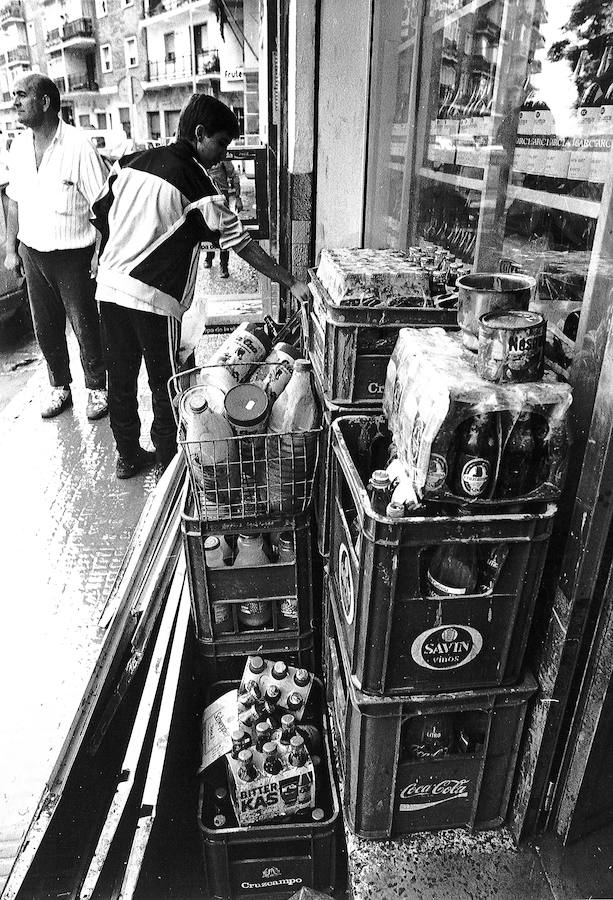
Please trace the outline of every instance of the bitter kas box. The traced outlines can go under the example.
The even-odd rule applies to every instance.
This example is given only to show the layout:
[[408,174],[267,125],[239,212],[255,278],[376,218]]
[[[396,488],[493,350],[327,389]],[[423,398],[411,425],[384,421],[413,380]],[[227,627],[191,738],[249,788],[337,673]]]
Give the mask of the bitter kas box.
[[[238,777],[240,762],[232,757],[232,732],[238,730],[251,732],[251,728],[243,719],[238,699],[247,684],[255,679],[249,665],[255,660],[263,661],[258,657],[248,657],[239,689],[231,690],[206,707],[202,719],[202,759],[200,773],[225,755],[231,797],[238,824],[243,827],[281,819],[315,807],[315,778],[312,760],[306,750],[306,764],[299,767],[287,765],[287,755],[280,751],[279,755],[285,767],[276,775],[270,775],[262,771],[263,756],[252,746],[253,760],[258,776],[248,783],[243,782]],[[260,676],[264,696],[266,681],[272,670],[273,662],[264,660],[265,668]],[[312,682],[312,674],[308,685],[301,690],[304,697],[303,710]],[[288,666],[288,676],[293,680],[294,668]],[[296,716],[297,721],[302,716],[302,710]],[[287,698],[289,691],[281,695]]]

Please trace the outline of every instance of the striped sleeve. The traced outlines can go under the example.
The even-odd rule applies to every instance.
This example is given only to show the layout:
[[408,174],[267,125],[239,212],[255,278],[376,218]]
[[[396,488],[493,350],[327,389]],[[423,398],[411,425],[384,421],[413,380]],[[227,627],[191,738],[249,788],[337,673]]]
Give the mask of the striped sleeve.
[[225,199],[222,195],[215,195],[206,198],[206,202],[200,207],[206,224],[211,230],[220,234],[219,243],[220,249],[239,251],[244,249],[252,240],[250,236],[245,230],[238,215],[230,210],[227,205]]
[[79,176],[79,187],[91,207],[100,194],[103,187],[107,179],[108,170],[98,152],[91,142],[85,141],[80,155]]

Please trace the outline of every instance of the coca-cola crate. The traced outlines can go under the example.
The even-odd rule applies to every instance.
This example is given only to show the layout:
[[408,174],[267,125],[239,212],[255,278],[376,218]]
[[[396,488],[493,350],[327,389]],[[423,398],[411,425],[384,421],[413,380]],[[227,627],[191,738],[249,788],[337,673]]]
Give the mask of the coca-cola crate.
[[[207,375],[214,379],[216,371],[223,373],[227,366],[217,365],[199,367],[180,372],[169,379],[168,388],[178,429],[177,442],[185,458],[191,484],[196,514],[203,520],[217,523],[230,520],[237,529],[243,520],[283,515],[298,515],[310,509],[319,455],[320,427],[298,432],[253,434],[199,441],[187,440],[180,412],[182,398],[189,389],[199,385]],[[267,364],[234,363],[231,368],[245,371],[241,381],[247,381],[254,368]]]
[[[311,632],[314,624],[312,539],[309,515],[244,519],[239,531],[231,520],[216,522],[204,520],[197,515],[191,486],[187,480],[184,491],[181,523],[196,634],[199,643],[215,644],[217,654],[223,655],[256,652],[271,639],[293,648],[299,636]],[[266,564],[242,567],[227,565],[212,568],[206,565],[205,540],[212,535],[232,541],[240,534],[261,534],[267,537],[269,545],[272,534],[292,533],[294,545],[294,560],[290,562],[270,561]],[[243,606],[249,611],[249,604],[268,604],[269,620],[256,628],[244,623]]]
[[315,269],[309,269],[312,302],[307,325],[307,347],[314,367],[331,402],[337,404],[352,404],[372,407],[373,401],[382,401],[387,365],[401,327],[426,327],[437,326],[457,330],[456,311],[435,307],[394,307],[340,306],[333,303],[328,293],[317,277]]
[[[330,539],[330,514],[332,503],[332,448],[331,423],[341,416],[350,415],[355,412],[355,407],[349,406],[344,406],[332,403],[323,388],[316,371],[314,381],[322,412],[322,425],[320,451],[320,462],[314,488],[314,511],[317,530],[317,546],[322,557],[327,557],[329,553]],[[375,415],[381,412],[381,403],[377,402],[370,407],[360,407],[360,413],[367,415]]]
[[[555,504],[530,505],[531,512],[480,515],[408,516],[394,520],[374,513],[364,485],[371,470],[370,449],[380,433],[381,419],[356,416],[340,418],[332,423],[334,481],[329,566],[330,602],[336,609],[354,683],[365,692],[380,695],[403,695],[419,692],[466,689],[515,683],[520,674],[556,509]],[[429,565],[437,548],[463,544],[476,548],[480,582],[472,593],[432,597],[427,577]],[[496,581],[493,585],[491,568],[503,559]]]
[[[206,770],[199,791],[198,820],[205,865],[206,896],[213,900],[242,900],[259,897],[269,900],[285,900],[304,886],[326,893],[332,893],[343,875],[337,871],[337,856],[342,838],[340,826],[340,801],[338,784],[334,768],[323,685],[315,678],[308,706],[316,712],[314,718],[304,717],[320,728],[322,736],[322,763],[320,769],[319,785],[316,789],[316,803],[326,814],[322,821],[298,820],[243,827],[214,828],[210,820],[211,796],[215,787],[215,776],[225,775],[223,767],[216,764],[213,771]],[[209,702],[239,684],[227,681],[214,685],[209,695]]]
[[[343,657],[342,643],[336,639],[337,619],[331,614],[328,623],[329,637],[326,647],[325,676],[338,750],[342,788],[342,803],[346,822],[357,835],[371,839],[384,839],[409,833],[463,827],[487,830],[502,825],[505,820],[528,701],[537,688],[534,678],[528,674],[519,685],[508,688],[414,696],[410,698],[375,698],[357,690],[349,674],[348,660]],[[443,742],[430,741],[425,734],[426,716],[431,717],[428,726],[451,732],[446,753],[442,753]],[[423,736],[423,741],[415,741],[415,735]]]

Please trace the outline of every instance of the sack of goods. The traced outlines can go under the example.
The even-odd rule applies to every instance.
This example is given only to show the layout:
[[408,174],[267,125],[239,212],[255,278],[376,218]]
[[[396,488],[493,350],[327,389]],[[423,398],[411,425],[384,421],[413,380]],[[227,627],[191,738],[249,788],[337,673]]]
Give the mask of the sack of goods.
[[321,762],[321,735],[315,726],[301,724],[313,682],[313,676],[306,669],[296,668],[281,661],[264,660],[261,656],[250,656],[247,660],[239,687],[228,692],[206,707],[202,721],[202,772],[224,757],[230,796],[236,821],[242,826],[314,815],[317,773]]
[[311,363],[299,357],[299,350],[271,334],[266,325],[242,323],[213,355],[208,365],[197,370],[197,384],[182,392],[179,398],[179,441],[186,456],[197,504],[203,519],[238,518],[258,514],[303,512],[310,502],[318,452],[318,428],[320,415],[311,380]]
[[317,277],[336,306],[399,307],[429,307],[433,305],[430,297],[429,278],[428,272],[402,251],[387,249],[322,249],[317,271]]
[[465,504],[500,503],[522,500],[549,500],[559,497],[566,474],[569,444],[567,413],[572,401],[571,387],[547,371],[541,381],[496,383],[485,379],[478,372],[478,357],[465,348],[460,337],[437,328],[424,329],[402,329],[388,366],[383,406],[393,440],[393,460],[388,469],[391,479],[399,481],[394,498],[412,506],[424,500],[437,499]]

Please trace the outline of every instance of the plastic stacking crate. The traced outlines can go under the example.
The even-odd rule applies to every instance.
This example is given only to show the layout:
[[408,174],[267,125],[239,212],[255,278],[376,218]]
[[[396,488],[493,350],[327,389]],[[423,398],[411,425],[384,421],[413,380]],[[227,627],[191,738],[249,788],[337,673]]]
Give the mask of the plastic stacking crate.
[[[342,787],[342,805],[347,824],[358,836],[383,840],[408,833],[454,828],[489,829],[498,827],[505,822],[528,701],[537,688],[534,678],[528,674],[516,687],[414,696],[410,698],[374,698],[358,690],[353,683],[335,631],[338,623],[333,614],[328,621],[328,637],[324,670],[337,745]],[[409,751],[413,730],[423,716],[434,717],[439,724],[445,716],[452,722],[453,740],[447,754],[436,757],[413,758]]]
[[[246,900],[259,897],[265,900],[286,900],[304,886],[326,893],[332,893],[341,879],[336,867],[339,842],[342,838],[340,826],[340,795],[333,761],[323,684],[315,680],[311,694],[317,705],[317,718],[313,720],[306,716],[304,721],[315,721],[322,734],[322,761],[319,785],[316,789],[316,804],[324,810],[325,816],[321,822],[292,821],[243,827],[212,828],[210,820],[210,799],[215,787],[215,775],[218,779],[225,774],[222,764],[212,772],[206,771],[200,786],[198,808],[198,823],[205,864],[206,896],[212,900]],[[234,687],[239,682],[226,682],[213,685],[209,702]]]
[[[244,520],[267,519],[277,516],[297,516],[310,509],[318,462],[321,427],[309,431],[275,434],[252,434],[204,441],[187,441],[180,413],[182,398],[189,389],[199,385],[206,376],[214,377],[216,370],[224,370],[227,366],[203,366],[180,372],[169,379],[168,389],[178,427],[178,444],[185,457],[193,493],[195,514],[206,522],[231,523],[238,529]],[[248,379],[255,365],[237,363],[231,368],[244,370],[243,382]]]
[[435,307],[386,307],[335,305],[317,277],[315,269],[309,269],[312,302],[307,324],[307,347],[315,370],[331,403],[343,405],[352,404],[367,407],[383,398],[387,366],[401,328],[438,326],[457,331],[457,311]]
[[[327,557],[329,553],[330,541],[330,513],[332,506],[332,444],[331,425],[338,417],[355,414],[355,407],[350,405],[344,406],[332,403],[324,391],[316,372],[315,373],[315,385],[322,411],[322,428],[320,440],[320,462],[314,488],[314,511],[317,530],[317,547],[322,557]],[[381,402],[376,402],[370,407],[360,407],[361,414],[370,415],[376,415],[381,413]]]
[[[329,601],[338,613],[341,642],[346,646],[353,682],[364,692],[380,695],[405,695],[417,692],[471,689],[515,683],[519,679],[556,510],[555,504],[530,504],[531,513],[473,515],[411,516],[395,520],[373,513],[364,484],[372,468],[369,449],[383,428],[383,419],[356,416],[341,418],[332,423],[333,467],[333,499],[329,569]],[[430,596],[427,578],[428,565],[438,547],[468,543],[475,545],[482,575],[494,551],[508,552],[492,590],[485,590],[485,581],[474,593],[457,596]]]

